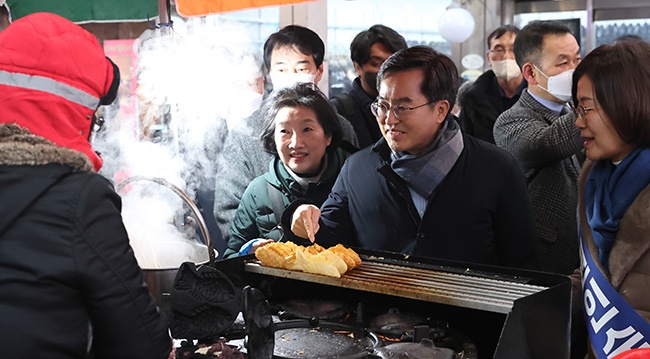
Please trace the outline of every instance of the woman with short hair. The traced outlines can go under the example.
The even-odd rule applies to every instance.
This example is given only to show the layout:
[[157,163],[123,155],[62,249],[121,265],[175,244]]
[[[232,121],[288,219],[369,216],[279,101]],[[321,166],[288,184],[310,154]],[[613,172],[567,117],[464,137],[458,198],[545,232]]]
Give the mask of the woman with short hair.
[[267,172],[250,183],[243,195],[235,216],[224,256],[226,258],[252,253],[261,246],[279,240],[282,235],[282,230],[278,224],[285,207],[298,198],[305,199],[320,207],[328,195],[348,154],[337,148],[341,141],[341,130],[336,113],[323,93],[310,83],[300,83],[293,86],[274,91],[262,106],[262,114],[266,122],[261,138],[266,151],[274,155]]

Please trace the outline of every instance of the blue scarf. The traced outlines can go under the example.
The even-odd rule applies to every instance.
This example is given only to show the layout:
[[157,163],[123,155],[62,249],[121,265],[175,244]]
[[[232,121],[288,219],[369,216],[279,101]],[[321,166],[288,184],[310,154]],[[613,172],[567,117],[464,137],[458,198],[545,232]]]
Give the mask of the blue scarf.
[[640,192],[650,183],[650,148],[633,150],[617,167],[608,160],[602,160],[595,163],[588,176],[585,186],[585,199],[587,220],[592,230],[595,243],[599,250],[598,257],[604,268],[609,273],[609,255],[614,244],[620,221],[624,214]]

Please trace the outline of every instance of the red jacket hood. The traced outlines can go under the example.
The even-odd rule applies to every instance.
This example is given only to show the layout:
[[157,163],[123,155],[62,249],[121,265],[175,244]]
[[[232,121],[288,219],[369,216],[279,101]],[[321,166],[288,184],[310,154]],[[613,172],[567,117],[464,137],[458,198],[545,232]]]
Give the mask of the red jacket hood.
[[49,13],[35,13],[17,20],[0,33],[0,109],[0,123],[15,123],[37,135],[48,139],[57,145],[84,153],[98,171],[102,164],[100,157],[93,150],[88,139],[94,113],[100,103],[100,99],[108,93],[114,78],[113,65],[105,56],[102,47],[93,35],[65,18]]

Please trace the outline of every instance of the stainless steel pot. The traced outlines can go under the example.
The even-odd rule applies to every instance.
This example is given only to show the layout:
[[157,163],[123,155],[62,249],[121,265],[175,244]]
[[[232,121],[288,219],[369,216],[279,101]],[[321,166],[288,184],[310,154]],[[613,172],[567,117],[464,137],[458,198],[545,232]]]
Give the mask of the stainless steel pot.
[[[178,195],[189,208],[194,216],[208,251],[208,261],[195,264],[213,264],[216,256],[208,229],[204,219],[194,201],[183,191],[178,187],[165,179],[156,177],[140,176],[133,176],[125,179],[116,185],[118,194],[127,185],[139,181],[146,181],[153,182],[168,188],[173,192]],[[159,307],[167,316],[171,323],[173,319],[171,311],[170,294],[173,288],[173,283],[179,268],[177,266],[172,268],[150,269],[143,269],[144,278],[150,293],[156,301]]]

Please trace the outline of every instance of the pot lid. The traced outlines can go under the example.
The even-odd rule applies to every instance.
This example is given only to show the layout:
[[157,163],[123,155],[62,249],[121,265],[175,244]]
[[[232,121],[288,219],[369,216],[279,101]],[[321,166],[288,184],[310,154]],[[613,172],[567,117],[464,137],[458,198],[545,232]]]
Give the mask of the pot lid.
[[274,358],[281,359],[320,358],[355,359],[366,358],[373,349],[379,345],[380,340],[375,334],[361,329],[342,324],[312,320],[287,320],[275,324],[275,339]]
[[282,319],[305,319],[318,318],[319,320],[332,321],[339,321],[344,319],[348,316],[349,312],[344,303],[339,301],[329,300],[313,300],[309,299],[305,300],[296,299],[294,300],[290,300],[279,305],[280,309],[279,317]]
[[413,331],[415,326],[427,323],[427,318],[421,315],[406,312],[402,313],[398,308],[390,308],[387,313],[382,314],[372,319],[369,325],[369,330],[378,334],[398,338],[403,336],[408,332]]

